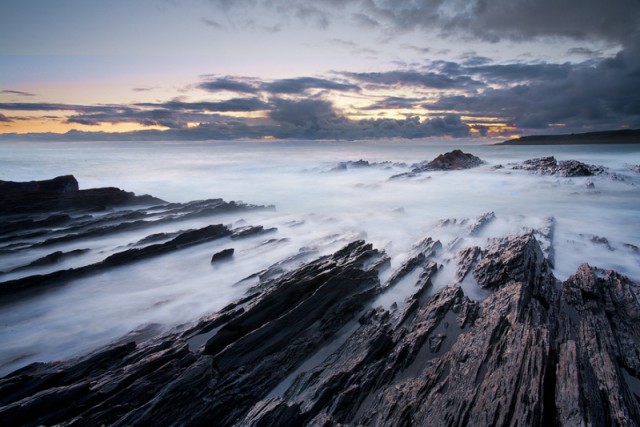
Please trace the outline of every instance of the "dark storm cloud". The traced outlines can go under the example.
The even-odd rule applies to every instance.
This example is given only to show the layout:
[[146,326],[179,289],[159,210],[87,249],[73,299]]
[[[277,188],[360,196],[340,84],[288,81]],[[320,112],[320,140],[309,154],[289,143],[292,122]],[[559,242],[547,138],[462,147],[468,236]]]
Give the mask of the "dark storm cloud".
[[494,82],[512,83],[524,80],[550,80],[565,79],[575,66],[568,63],[560,64],[552,64],[548,63],[534,64],[513,63],[504,65],[484,65],[465,67],[462,72],[481,75],[484,79]]
[[606,2],[602,0],[491,0],[445,0],[403,1],[381,0],[317,0],[312,2],[308,0],[210,0],[226,12],[234,10],[240,13],[249,9],[254,10],[258,7],[276,12],[280,16],[291,22],[301,19],[326,29],[348,7],[358,12],[348,16],[359,26],[371,29],[382,28],[388,35],[391,28],[400,33],[419,28],[428,32],[436,31],[445,36],[473,38],[494,42],[504,39],[518,41],[530,40],[535,38],[560,36],[581,40],[612,42],[628,47],[638,44],[640,37],[640,3],[636,0],[613,0]]
[[[240,93],[250,93],[265,92],[273,94],[302,94],[309,90],[316,89],[343,91],[357,91],[361,89],[358,86],[350,83],[344,83],[326,79],[311,77],[304,77],[283,79],[271,81],[259,81],[255,79],[248,81],[239,78],[227,77],[210,79],[199,84],[198,87],[211,92],[224,91],[230,91]],[[350,42],[340,40],[341,44]]]
[[351,120],[338,114],[330,102],[318,100],[305,100],[301,101],[279,100],[274,103],[275,107],[270,116],[279,126],[274,126],[270,134],[278,138],[335,139],[409,138],[421,138],[437,136],[451,136],[455,137],[468,136],[470,128],[462,121],[458,115],[450,114],[421,120],[418,116],[402,119],[381,119]]
[[0,93],[16,95],[20,96],[31,97],[35,96],[36,95],[28,92],[27,92],[15,90],[0,90]]
[[228,77],[219,78],[208,80],[199,84],[198,87],[211,92],[224,91],[229,91],[239,93],[256,93],[259,89],[250,83],[241,81]]
[[417,28],[428,30],[438,28],[442,34],[455,36],[464,35],[471,36],[494,42],[504,39],[519,41],[548,36],[563,36],[576,39],[603,40],[627,45],[636,41],[640,30],[640,3],[636,0],[615,0],[604,3],[600,0],[539,0],[535,1],[523,0],[445,0],[410,2],[395,2],[384,0],[354,0],[354,2],[364,5],[364,11],[368,16],[393,26],[400,31]]
[[424,101],[424,99],[418,98],[389,97],[385,99],[381,100],[374,103],[369,106],[362,108],[365,110],[388,109],[410,109],[416,107],[419,103]]
[[581,64],[563,65],[556,69],[543,68],[535,72],[536,68],[518,71],[518,67],[511,69],[497,69],[483,70],[490,75],[496,75],[508,81],[510,72],[516,70],[512,81],[525,80],[521,76],[528,76],[530,81],[514,85],[506,85],[501,88],[489,88],[478,94],[451,96],[443,96],[436,102],[422,105],[428,110],[455,111],[465,115],[480,117],[495,117],[521,129],[545,129],[555,124],[563,124],[567,130],[577,131],[594,128],[604,129],[627,126],[640,127],[640,95],[637,90],[640,85],[640,64],[635,57],[628,57],[622,52],[615,57],[596,62],[590,61]]
[[0,122],[6,122],[4,123],[11,122],[12,122],[12,120],[6,116],[2,114],[0,114]]
[[194,111],[219,112],[248,112],[264,110],[270,107],[268,104],[257,98],[236,98],[223,101],[213,102],[191,102],[171,101],[163,103],[139,103],[134,105],[141,107],[163,108],[168,110],[181,111],[189,110]]
[[360,90],[360,87],[356,85],[348,83],[342,83],[325,79],[309,77],[302,77],[298,78],[294,78],[277,80],[269,83],[262,83],[262,90],[275,94],[302,94],[311,89],[321,89],[343,91],[356,91]]
[[185,126],[187,122],[184,117],[176,114],[172,111],[166,110],[147,110],[143,111],[137,110],[129,110],[124,112],[106,113],[82,114],[70,117],[66,123],[75,123],[84,125],[95,126],[104,123],[118,124],[119,123],[137,123],[146,126],[163,126],[171,128],[181,128]]
[[300,101],[282,100],[275,100],[273,109],[269,114],[272,119],[282,123],[288,123],[297,126],[302,126],[319,128],[321,125],[325,125],[339,118],[334,110],[332,104],[327,101],[311,99],[305,99]]
[[569,49],[567,52],[566,51],[567,55],[578,55],[588,57],[598,57],[603,55],[603,52],[599,50],[595,50],[584,47],[577,47]]
[[443,73],[410,71],[391,71],[387,72],[365,73],[344,73],[344,75],[353,79],[361,83],[365,83],[377,85],[390,85],[422,87],[437,89],[464,89],[485,86],[482,82],[475,80],[468,76],[458,76],[452,77]]

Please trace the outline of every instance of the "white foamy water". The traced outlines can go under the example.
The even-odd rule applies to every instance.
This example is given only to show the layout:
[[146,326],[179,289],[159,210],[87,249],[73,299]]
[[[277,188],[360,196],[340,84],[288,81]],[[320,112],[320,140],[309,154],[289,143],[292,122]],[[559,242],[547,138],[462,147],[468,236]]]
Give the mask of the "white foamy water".
[[[58,250],[91,249],[80,256],[67,259],[57,266],[0,275],[0,281],[96,262],[149,234],[195,228],[218,223],[233,224],[242,219],[249,224],[279,228],[276,233],[235,241],[222,239],[80,279],[34,297],[0,305],[0,375],[32,362],[56,360],[71,357],[105,344],[144,324],[159,323],[169,328],[191,321],[221,308],[242,295],[254,282],[234,283],[308,247],[316,248],[314,257],[334,251],[351,240],[363,238],[390,255],[393,269],[409,256],[412,245],[428,235],[441,240],[444,246],[457,237],[464,237],[463,246],[486,244],[487,239],[542,226],[546,217],[555,217],[556,277],[566,280],[582,262],[613,269],[640,281],[640,254],[629,245],[640,246],[640,176],[629,168],[640,163],[640,145],[612,146],[502,147],[404,142],[288,142],[284,143],[220,142],[216,143],[46,143],[0,144],[0,180],[26,181],[74,173],[82,188],[113,186],[140,194],[149,194],[173,202],[212,198],[276,205],[276,211],[245,212],[181,222],[163,224],[146,229],[46,247],[14,255],[1,255],[0,270],[8,270]],[[389,165],[329,172],[338,162],[363,159],[372,162],[414,163],[432,158],[458,147],[487,161],[485,165],[468,171],[432,172],[411,180],[387,180],[392,175],[407,171],[407,167]],[[606,166],[626,181],[591,176],[595,189],[585,187],[586,178],[564,178],[534,175],[509,169],[508,163],[547,155]],[[437,221],[448,218],[473,218],[492,210],[497,217],[475,237],[469,237],[463,227],[436,228]],[[404,281],[376,301],[385,306],[401,302],[412,290],[412,284]],[[233,262],[211,266],[211,254],[229,247],[236,248]],[[433,281],[438,288],[451,283],[454,275],[446,270]],[[470,297],[481,298],[486,294],[466,280],[463,288]],[[595,236],[608,238],[609,246],[591,241]],[[267,238],[288,240],[262,244]],[[505,169],[491,169],[501,163]]]

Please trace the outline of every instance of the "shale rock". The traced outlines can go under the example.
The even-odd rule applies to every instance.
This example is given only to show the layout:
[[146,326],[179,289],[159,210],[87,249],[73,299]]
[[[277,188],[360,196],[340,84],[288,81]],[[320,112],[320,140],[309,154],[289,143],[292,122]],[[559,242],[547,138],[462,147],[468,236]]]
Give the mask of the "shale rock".
[[397,275],[422,267],[424,277],[404,304],[391,311],[371,307],[372,298],[384,290],[373,267],[386,257],[361,240],[351,243],[332,255],[324,256],[263,283],[245,297],[186,330],[144,342],[126,342],[73,361],[31,365],[0,379],[0,417],[6,425],[201,425],[240,426],[427,425],[450,426],[487,425],[515,426],[640,425],[640,293],[638,285],[618,273],[583,265],[563,284],[554,277],[534,231],[491,240],[484,249],[473,248],[460,251],[459,261],[483,287],[494,290],[481,302],[468,299],[459,286],[447,286],[430,295],[431,277],[439,273],[437,265],[429,259],[442,247],[431,239],[422,239]]
[[558,161],[552,156],[525,160],[522,164],[513,166],[512,169],[526,170],[544,175],[556,175],[564,177],[573,177],[590,176],[605,173],[605,169],[600,166],[586,164],[575,160]]
[[20,214],[61,210],[103,210],[112,207],[130,205],[150,205],[167,203],[159,199],[147,195],[139,196],[113,187],[83,190],[79,190],[78,182],[72,175],[58,177],[50,180],[25,182],[0,181],[0,214]]
[[232,258],[234,253],[234,248],[228,248],[214,254],[211,259],[211,263],[214,263],[225,260],[228,260]]

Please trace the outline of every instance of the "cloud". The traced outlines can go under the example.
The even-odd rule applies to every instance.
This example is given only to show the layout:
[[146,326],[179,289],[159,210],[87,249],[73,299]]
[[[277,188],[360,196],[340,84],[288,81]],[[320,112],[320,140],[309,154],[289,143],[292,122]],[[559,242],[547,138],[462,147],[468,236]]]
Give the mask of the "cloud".
[[425,100],[421,98],[414,98],[392,97],[388,97],[363,108],[365,110],[388,109],[411,109],[415,107],[419,103]]
[[66,123],[74,123],[83,125],[94,126],[104,123],[118,124],[119,123],[137,123],[144,126],[162,126],[170,128],[183,128],[188,122],[183,116],[177,115],[173,112],[169,110],[123,110],[122,112],[106,113],[84,114],[73,116],[67,119]]
[[138,92],[146,92],[154,90],[159,88],[156,86],[152,87],[146,86],[142,86],[144,87],[136,87],[132,89],[133,91]]
[[241,93],[256,93],[260,89],[250,83],[242,81],[229,77],[224,77],[222,78],[216,78],[208,80],[199,84],[198,87],[211,92],[226,91]]
[[12,120],[6,116],[2,114],[0,114],[0,122],[9,123],[7,122],[12,122]]
[[356,13],[351,16],[356,25],[362,28],[371,29],[376,29],[381,27],[380,22],[363,13]]
[[460,70],[461,72],[480,75],[485,79],[492,82],[512,83],[527,80],[551,80],[566,79],[574,67],[570,63],[559,64],[545,63],[535,64],[513,63],[514,64],[496,65],[482,65],[467,67]]
[[94,112],[111,112],[120,110],[125,107],[114,105],[79,105],[52,103],[0,103],[0,110],[21,111],[71,111]]
[[577,55],[589,57],[595,57],[602,56],[603,52],[598,50],[595,50],[584,47],[576,47],[568,50],[566,51],[567,55]]
[[367,83],[375,85],[390,85],[420,87],[439,89],[461,89],[474,88],[484,86],[482,82],[473,79],[467,76],[451,77],[442,73],[412,71],[396,71],[369,73],[344,73],[344,75],[362,83]]
[[363,29],[382,31],[380,35],[389,36],[392,31],[398,34],[417,30],[450,38],[477,39],[492,42],[503,40],[518,41],[564,37],[571,39],[613,44],[630,48],[640,44],[640,3],[636,0],[613,0],[604,5],[602,0],[490,0],[433,0],[411,1],[371,0],[317,0],[313,2],[306,0],[209,0],[213,5],[226,14],[241,18],[252,13],[260,18],[277,16],[282,23],[287,24],[303,21],[322,29],[328,29],[335,20],[344,20]]
[[338,119],[337,113],[335,112],[331,103],[327,101],[312,99],[306,99],[298,101],[284,100],[279,99],[274,101],[274,109],[270,112],[269,116],[273,119],[281,123],[291,124],[298,127],[318,128]]
[[31,93],[22,91],[14,90],[0,90],[0,93],[11,94],[20,96],[31,97],[36,96],[36,95]]
[[139,103],[134,105],[141,107],[147,107],[160,108],[177,111],[186,111],[184,110],[211,112],[250,112],[264,110],[269,108],[269,104],[257,98],[235,98],[229,100],[214,102],[202,101],[204,102],[192,102],[170,101],[163,103]]
[[520,41],[543,37],[555,37],[560,36],[583,40],[596,40],[612,42],[627,45],[636,43],[640,29],[640,3],[635,0],[618,0],[608,3],[604,8],[601,0],[539,0],[535,1],[523,0],[448,0],[405,2],[395,2],[384,0],[353,1],[365,5],[365,13],[372,18],[394,26],[397,30],[404,31],[417,28],[429,31],[435,28],[442,34],[448,36],[466,35],[493,42],[505,39]]
[[356,54],[375,55],[379,53],[377,50],[365,47],[361,47],[356,43],[352,41],[336,38],[330,40],[332,44],[348,49],[349,49],[352,54]]
[[201,20],[205,25],[218,29],[224,28],[224,26],[218,22],[207,18],[202,17]]
[[302,94],[311,89],[321,89],[343,91],[359,91],[360,87],[354,84],[336,82],[331,80],[309,77],[302,77],[298,78],[295,78],[276,80],[272,82],[262,84],[261,88],[266,91],[275,94]]
[[404,119],[379,119],[351,120],[338,113],[330,102],[316,99],[307,99],[302,101],[278,100],[274,102],[275,107],[270,114],[270,118],[276,122],[278,126],[273,126],[269,134],[277,138],[324,139],[344,139],[349,140],[387,138],[421,138],[437,136],[449,136],[456,137],[469,136],[470,129],[456,114],[448,114],[421,120],[419,117],[415,116]]
[[557,67],[540,66],[480,69],[485,76],[511,83],[520,81],[520,84],[506,84],[501,87],[488,88],[476,94],[449,96],[442,96],[435,102],[423,104],[424,108],[436,111],[456,111],[463,115],[479,117],[494,117],[522,130],[544,130],[561,123],[567,130],[574,131],[626,127],[640,127],[640,96],[637,90],[640,85],[640,63],[636,58],[627,56],[622,52],[614,58],[571,65],[563,64]]

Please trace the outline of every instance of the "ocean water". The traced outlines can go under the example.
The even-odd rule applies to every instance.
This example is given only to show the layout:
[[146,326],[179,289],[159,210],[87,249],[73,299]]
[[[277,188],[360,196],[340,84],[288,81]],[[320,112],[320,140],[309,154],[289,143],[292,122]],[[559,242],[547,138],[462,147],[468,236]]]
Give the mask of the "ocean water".
[[[555,275],[564,280],[582,263],[614,269],[640,282],[640,234],[640,175],[630,168],[640,163],[640,145],[580,146],[490,146],[449,142],[295,142],[109,143],[0,143],[0,180],[29,181],[73,173],[83,188],[114,186],[140,194],[148,194],[173,202],[215,198],[276,206],[275,211],[246,212],[155,226],[149,229],[2,256],[0,271],[5,271],[55,251],[89,248],[86,254],[36,272],[45,272],[97,262],[150,233],[200,227],[213,223],[234,224],[241,219],[250,224],[279,228],[266,238],[288,239],[263,246],[264,236],[233,242],[223,239],[81,279],[31,298],[0,305],[0,375],[32,362],[64,359],[95,349],[145,325],[158,324],[167,330],[192,321],[219,309],[244,294],[251,284],[238,281],[298,252],[301,247],[316,247],[316,256],[332,252],[353,239],[365,239],[390,256],[393,269],[409,256],[412,245],[428,235],[447,243],[464,236],[466,245],[486,245],[487,239],[542,226],[549,217],[555,218]],[[586,178],[559,178],[512,170],[508,164],[547,155],[605,166],[620,179],[603,176],[590,177],[596,188],[586,188]],[[407,171],[411,163],[429,160],[456,147],[478,156],[487,163],[471,170],[427,173],[415,179],[388,180],[393,175]],[[474,218],[492,210],[497,218],[473,238],[463,228],[438,228],[438,220]],[[412,282],[401,283],[373,303],[387,306],[402,302],[411,291]],[[228,247],[237,249],[232,263],[210,265],[211,254]],[[363,160],[388,163],[371,167],[331,171],[339,162]],[[469,298],[483,298],[487,294],[471,281],[462,284]],[[453,272],[445,269],[435,279],[435,288],[452,284]],[[0,274],[2,282],[34,272]],[[594,237],[606,237],[608,245],[600,243]]]

